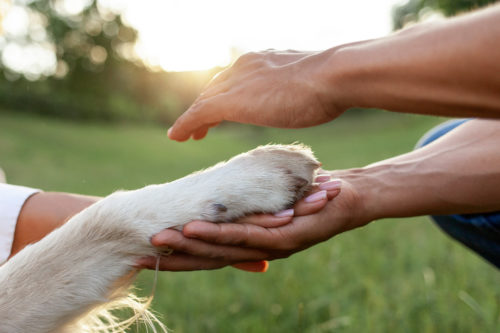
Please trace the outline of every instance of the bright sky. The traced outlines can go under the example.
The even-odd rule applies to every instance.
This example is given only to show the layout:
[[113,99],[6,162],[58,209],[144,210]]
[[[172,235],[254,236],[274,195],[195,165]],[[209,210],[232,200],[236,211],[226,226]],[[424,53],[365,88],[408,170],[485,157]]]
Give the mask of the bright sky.
[[144,0],[127,2],[124,18],[139,30],[139,42],[136,47],[136,52],[153,65],[160,65],[163,69],[176,71],[204,69],[226,65],[231,61],[232,49],[239,52],[256,51],[270,48],[312,50],[325,49],[341,43],[383,36],[389,33],[392,25],[391,8],[402,0],[257,0],[248,1],[228,0],[174,0],[164,1]]
[[[117,9],[123,13],[124,20],[139,31],[139,39],[134,51],[148,64],[169,71],[203,70],[218,66],[228,65],[234,58],[235,54],[272,48],[277,49],[318,50],[325,49],[341,43],[383,36],[391,32],[391,8],[405,0],[250,0],[97,0],[100,5]],[[34,77],[55,71],[55,56],[50,45],[32,48],[16,45],[9,45],[2,47],[2,38],[0,38],[0,46],[4,49],[2,56],[4,63],[17,71],[24,72],[21,68],[29,67]],[[20,7],[12,6],[2,22],[5,33],[22,34],[26,29],[26,21],[29,17]],[[90,0],[55,0],[68,12],[78,13],[89,4]],[[30,0],[17,0],[12,3],[25,2]]]

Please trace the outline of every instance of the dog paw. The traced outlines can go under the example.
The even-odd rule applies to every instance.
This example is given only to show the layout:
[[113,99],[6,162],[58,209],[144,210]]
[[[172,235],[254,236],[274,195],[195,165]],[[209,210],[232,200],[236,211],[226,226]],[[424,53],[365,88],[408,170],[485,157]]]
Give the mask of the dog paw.
[[228,161],[220,163],[209,169],[195,173],[166,184],[148,186],[139,190],[115,193],[101,203],[106,213],[99,214],[116,223],[111,223],[110,234],[120,234],[115,230],[130,230],[134,234],[139,234],[144,244],[149,244],[149,238],[163,229],[173,227],[180,229],[185,224],[194,220],[204,220],[214,222],[229,222],[246,215],[254,213],[274,213],[291,207],[310,190],[316,171],[320,165],[309,148],[302,145],[266,145],[236,156]]
[[200,178],[197,182],[199,193],[203,195],[204,191],[209,191],[199,218],[205,220],[217,222],[227,222],[251,213],[273,213],[290,207],[310,190],[315,172],[320,165],[309,148],[302,145],[266,145],[237,156],[225,163],[219,165],[194,176]]

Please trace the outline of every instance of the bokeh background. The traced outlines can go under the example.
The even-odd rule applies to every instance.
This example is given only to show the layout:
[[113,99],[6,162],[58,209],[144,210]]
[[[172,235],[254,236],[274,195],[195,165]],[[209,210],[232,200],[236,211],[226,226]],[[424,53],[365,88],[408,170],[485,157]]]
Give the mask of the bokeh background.
[[[411,150],[418,139],[427,129],[441,122],[443,118],[388,113],[380,110],[351,110],[334,122],[311,129],[281,130],[225,123],[200,142],[175,143],[166,139],[166,128],[187,108],[210,78],[245,52],[269,48],[321,50],[345,42],[378,37],[420,21],[435,20],[486,5],[494,1],[453,0],[307,1],[195,1],[57,0],[47,1],[14,0],[0,2],[1,27],[0,44],[0,166],[6,171],[8,182],[55,191],[64,191],[104,196],[117,189],[129,189],[172,180],[261,144],[303,142],[311,146],[326,168],[335,169],[361,166]],[[500,277],[494,268],[444,235],[425,217],[384,220],[339,236],[285,260],[273,262],[266,274],[252,274],[228,268],[215,272],[161,273],[153,307],[174,332],[500,332]],[[147,295],[152,287],[152,272],[142,272],[139,281],[142,295]]]

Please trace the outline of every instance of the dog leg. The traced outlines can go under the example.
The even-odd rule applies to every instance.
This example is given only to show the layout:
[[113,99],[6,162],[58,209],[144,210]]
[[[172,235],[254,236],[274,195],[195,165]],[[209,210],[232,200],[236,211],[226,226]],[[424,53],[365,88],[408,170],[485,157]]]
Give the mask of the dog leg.
[[37,333],[62,332],[65,327],[95,308],[116,297],[116,281],[132,272],[134,263],[139,257],[156,254],[149,241],[151,236],[165,228],[180,227],[191,220],[200,219],[216,222],[230,221],[250,213],[263,212],[275,212],[289,207],[309,189],[315,172],[319,165],[308,148],[296,145],[286,146],[273,145],[261,147],[205,170],[166,184],[148,186],[138,190],[114,193],[76,215],[63,226],[35,244],[28,246],[0,268],[0,333]]

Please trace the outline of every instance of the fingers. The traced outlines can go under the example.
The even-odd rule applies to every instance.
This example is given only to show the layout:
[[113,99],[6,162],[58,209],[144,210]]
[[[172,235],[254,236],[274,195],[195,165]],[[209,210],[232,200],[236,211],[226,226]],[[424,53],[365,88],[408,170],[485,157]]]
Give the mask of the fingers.
[[219,246],[235,246],[239,248],[248,250],[253,249],[267,249],[280,250],[285,249],[288,240],[286,238],[287,235],[282,233],[282,229],[290,225],[290,223],[278,228],[264,228],[260,226],[251,224],[242,224],[234,223],[216,224],[208,222],[198,221],[194,221],[184,225],[183,234],[187,237],[201,240],[205,242],[219,244],[225,244]]
[[[277,219],[277,215],[284,214],[292,216],[304,216],[314,214],[320,211],[326,204],[330,200],[334,199],[340,192],[341,188],[341,184],[340,180],[329,180],[314,187],[310,195],[300,200],[295,204],[294,209],[287,210],[273,215],[251,215],[239,220],[238,223],[246,223],[255,224],[264,227],[278,227],[287,223],[287,221]],[[325,176],[324,180],[329,179],[329,176]]]
[[[174,253],[160,259],[159,270],[164,271],[182,271],[205,270],[219,269],[230,264],[222,260],[203,258],[181,253]],[[155,270],[157,258],[155,257],[147,257],[139,259],[136,263],[136,267]]]
[[[249,215],[239,219],[236,223],[243,224],[251,224],[266,228],[274,228],[282,226],[290,222],[293,216],[301,216],[313,214],[321,210],[325,206],[329,199],[327,194],[320,194],[315,201],[309,202],[301,200],[295,205],[293,209],[288,209],[273,215],[271,214],[261,214]],[[337,194],[331,192],[332,196]]]
[[320,211],[325,206],[328,201],[333,199],[340,194],[341,188],[341,180],[330,180],[330,175],[321,175],[316,177],[315,181],[321,183],[314,187],[311,194],[305,198],[298,201],[294,207],[295,212],[294,216],[304,216],[314,214]]
[[[161,271],[183,271],[206,270],[212,270],[221,268],[229,265],[229,262],[221,260],[203,258],[181,253],[173,253],[172,255],[160,258],[159,269]],[[269,264],[267,261],[257,261],[255,262],[245,262],[233,264],[231,265],[238,269],[250,272],[258,272],[263,273],[267,271]],[[157,257],[145,257],[140,259],[136,263],[136,268],[143,269],[147,269],[156,270]]]
[[323,183],[331,180],[331,178],[330,174],[324,173],[319,173],[314,180],[317,183]]
[[210,128],[217,126],[219,123],[218,121],[217,123],[213,123],[196,130],[193,134],[192,137],[194,140],[200,140],[204,138],[207,134]]
[[[262,251],[208,244],[201,241],[185,238],[179,231],[168,229],[154,236],[152,240],[153,245],[159,247],[167,247],[173,250],[173,253],[160,259],[159,269],[163,271],[179,271],[206,270],[217,269],[232,264],[235,268],[251,272],[265,272],[268,267],[268,262],[259,259],[269,256]],[[156,269],[156,257],[146,257],[138,260],[135,267],[139,268]]]
[[[184,112],[176,121],[172,127],[168,130],[167,134],[170,139],[182,142],[187,140],[191,137],[196,140],[200,140],[206,136],[210,128],[218,125],[224,118],[224,103],[220,99],[218,103],[214,103],[215,99],[212,98],[228,92],[229,86],[220,80],[227,75],[222,72],[214,78],[187,111]],[[215,109],[214,105],[218,106]]]
[[[290,225],[292,213],[297,218],[314,214],[322,210],[325,206],[327,202],[337,196],[341,190],[341,181],[337,179],[335,180],[325,181],[329,178],[325,177],[319,180],[326,182],[318,184],[313,193],[298,202],[295,206],[293,210],[287,210],[274,215],[264,214],[247,216],[239,220],[238,223],[214,224],[209,222],[197,221],[190,222],[184,226],[183,233],[186,237],[198,239],[212,243],[229,245],[244,246],[253,248],[274,249],[283,250],[288,248],[289,242],[284,232],[292,231],[297,235],[297,222],[294,227]],[[300,225],[301,228],[305,227]]]
[[330,173],[322,169],[320,169],[319,173],[313,181],[319,185],[313,188],[313,193],[317,190],[323,190],[327,191],[328,200],[331,200],[337,196],[340,192],[342,184],[341,180],[337,178],[333,180]]
[[335,179],[322,183],[318,186],[319,190],[326,191],[327,193],[328,200],[331,200],[340,194],[341,190],[342,183],[340,179]]
[[237,223],[243,224],[244,223],[251,224],[267,228],[279,227],[288,223],[291,221],[294,214],[294,209],[289,209],[276,214],[277,215],[267,214],[261,214],[249,215],[239,219]]
[[227,103],[225,103],[224,94],[221,94],[222,98],[219,100],[217,96],[205,99],[201,99],[195,103],[175,121],[174,125],[168,130],[167,134],[170,139],[181,142],[187,140],[192,136],[200,139],[204,137],[210,128],[216,126],[225,119],[226,113]]
[[[320,191],[312,194],[305,198],[298,201],[294,207],[295,211],[294,216],[301,216],[313,214],[321,210],[325,206],[328,201],[328,193],[325,191]],[[313,201],[310,201],[312,196]]]
[[331,208],[325,207],[314,214],[299,216],[295,216],[292,221],[279,227],[270,228],[266,228],[256,225],[247,223],[243,224],[236,223],[214,224],[209,222],[197,221],[188,223],[183,229],[183,233],[186,237],[193,238],[210,243],[218,244],[222,246],[236,246],[240,248],[251,249],[258,249],[275,257],[276,252],[292,253],[328,238],[340,227],[335,223],[331,222]]
[[191,137],[195,140],[200,140],[202,139],[207,135],[209,128],[208,126],[203,126],[202,128],[198,129],[193,133]]
[[217,244],[212,244],[199,240],[185,237],[182,233],[176,230],[167,229],[155,235],[154,235],[151,241],[152,245],[156,247],[167,247],[175,251],[199,257],[203,257],[209,259],[214,259],[232,263],[246,261],[256,261],[264,259],[268,257],[267,253],[261,250],[238,247],[233,247]]
[[[242,90],[236,88],[241,81],[250,73],[252,68],[261,66],[260,56],[252,53],[241,56],[233,66],[217,74],[208,84],[206,88],[200,95],[190,108],[179,117],[174,124],[168,131],[168,137],[173,140],[180,141],[185,141],[192,137],[198,140],[205,137],[211,124],[217,124],[223,120],[226,120],[230,113],[236,115],[235,106],[239,106],[241,99],[239,94]],[[233,116],[233,121],[237,121],[240,116]],[[234,74],[238,78],[231,79]],[[235,80],[235,84],[230,83]],[[233,93],[229,93],[230,88]]]

